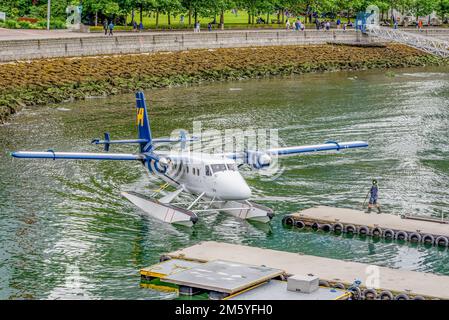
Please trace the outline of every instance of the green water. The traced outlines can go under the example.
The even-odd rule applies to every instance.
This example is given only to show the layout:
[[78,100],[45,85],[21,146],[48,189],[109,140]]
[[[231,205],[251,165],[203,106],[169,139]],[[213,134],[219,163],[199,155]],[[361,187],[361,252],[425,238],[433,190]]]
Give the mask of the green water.
[[[0,129],[0,298],[133,298],[144,299],[171,298],[170,294],[139,288],[139,268],[156,263],[161,254],[205,240],[215,240],[277,249],[401,268],[449,275],[449,254],[447,250],[414,245],[339,236],[317,232],[292,230],[281,225],[282,216],[318,204],[360,209],[372,177],[380,180],[380,199],[385,211],[393,213],[415,213],[447,217],[449,213],[449,72],[439,69],[395,70],[396,77],[386,76],[384,71],[306,75],[300,77],[211,84],[194,87],[147,91],[154,136],[165,136],[178,127],[192,130],[192,121],[202,121],[203,128],[280,128],[279,135],[289,146],[329,141],[367,140],[370,148],[331,154],[304,155],[283,160],[284,173],[275,181],[248,172],[244,173],[252,189],[255,200],[275,209],[277,214],[270,226],[254,225],[225,214],[204,214],[194,228],[173,227],[149,218],[119,195],[122,189],[149,194],[161,184],[157,180],[149,178],[142,167],[135,163],[114,162],[34,161],[13,159],[7,154],[14,150],[99,151],[98,147],[89,144],[91,138],[100,137],[105,130],[111,132],[113,138],[135,138],[135,112],[133,94],[32,109],[21,113]],[[115,151],[134,151],[133,147],[119,146]]]

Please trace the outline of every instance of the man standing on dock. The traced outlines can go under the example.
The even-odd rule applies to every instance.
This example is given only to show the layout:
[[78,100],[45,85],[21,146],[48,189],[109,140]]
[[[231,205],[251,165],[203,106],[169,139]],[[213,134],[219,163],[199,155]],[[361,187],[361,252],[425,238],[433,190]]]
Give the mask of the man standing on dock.
[[372,186],[369,192],[370,197],[368,205],[368,213],[370,213],[372,208],[375,206],[377,209],[379,215],[381,212],[380,206],[378,203],[378,187],[377,180],[374,179],[372,182]]

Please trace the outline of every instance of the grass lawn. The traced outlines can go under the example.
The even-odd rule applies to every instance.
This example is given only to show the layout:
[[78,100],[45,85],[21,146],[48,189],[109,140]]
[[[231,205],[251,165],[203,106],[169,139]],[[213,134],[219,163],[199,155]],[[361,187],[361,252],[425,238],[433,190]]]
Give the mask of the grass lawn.
[[[224,19],[225,26],[228,24],[233,25],[248,25],[248,12],[241,10],[239,10],[236,15],[230,11],[225,12]],[[147,14],[144,13],[143,19],[143,23],[146,28],[154,28],[156,25],[156,14],[152,12],[153,13]],[[184,16],[184,24],[181,24],[180,21],[181,15],[175,16],[171,15],[171,27],[178,28],[184,26],[188,26],[188,16],[186,13]],[[213,16],[206,17],[204,16],[198,16],[198,20],[199,20],[202,26],[207,26],[208,23],[213,21]],[[159,26],[168,26],[168,16],[165,14],[159,14]],[[140,23],[140,14],[137,10],[135,14],[135,19],[138,24]],[[275,13],[269,15],[270,23],[277,18],[277,14]],[[127,19],[127,23],[130,24],[131,22],[131,15],[128,15]],[[264,14],[259,16],[266,21],[267,16],[268,15]],[[219,15],[217,15],[216,18],[217,23],[219,23]],[[194,22],[194,17],[192,13],[192,25]],[[303,22],[304,17],[300,18]],[[254,20],[257,21],[257,15]],[[291,21],[294,18],[290,18]]]

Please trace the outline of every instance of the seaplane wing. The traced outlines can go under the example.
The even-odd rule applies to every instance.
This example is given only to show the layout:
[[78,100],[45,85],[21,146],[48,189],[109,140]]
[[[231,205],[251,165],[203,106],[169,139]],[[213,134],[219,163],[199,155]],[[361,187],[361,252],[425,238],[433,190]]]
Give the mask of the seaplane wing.
[[262,151],[263,150],[248,150],[241,152],[230,153],[222,154],[222,156],[236,160],[248,164],[257,169],[269,166],[271,163],[273,157],[283,157],[292,156],[304,153],[309,153],[322,151],[339,150],[368,147],[368,143],[363,141],[344,142],[340,143],[333,141],[329,141],[322,144],[298,146],[275,148]]
[[332,141],[329,141],[323,144],[312,145],[298,146],[278,148],[266,150],[265,153],[270,155],[281,156],[281,157],[286,156],[291,156],[304,153],[333,150],[338,150],[356,148],[368,147],[368,143],[361,141],[344,142],[340,143]]
[[14,152],[11,155],[16,158],[22,158],[45,159],[50,159],[57,160],[55,159],[78,160],[140,160],[145,160],[145,156],[142,154],[136,154],[114,153],[88,153],[66,152],[58,152],[48,151],[44,152],[24,151],[20,151]]

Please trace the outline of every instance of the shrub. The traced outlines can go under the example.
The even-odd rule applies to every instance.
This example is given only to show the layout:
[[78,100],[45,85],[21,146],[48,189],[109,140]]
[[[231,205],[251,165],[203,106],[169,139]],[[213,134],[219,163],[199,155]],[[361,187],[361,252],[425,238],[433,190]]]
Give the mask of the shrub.
[[30,29],[43,29],[43,27],[42,27],[37,24],[30,24]]
[[29,23],[31,22],[25,21],[19,21],[18,24],[21,27],[19,28],[26,29],[30,29],[31,24]]
[[46,28],[47,24],[47,21],[45,20],[40,20],[35,24],[39,27],[42,28]]
[[50,21],[50,28],[53,29],[65,29],[66,27],[66,21],[61,20],[57,19],[55,19]]
[[17,19],[18,22],[22,21],[26,21],[30,23],[35,23],[39,20],[37,18],[21,17]]
[[20,28],[20,27],[15,20],[12,20],[10,19],[5,21],[5,26],[6,28],[15,29]]

